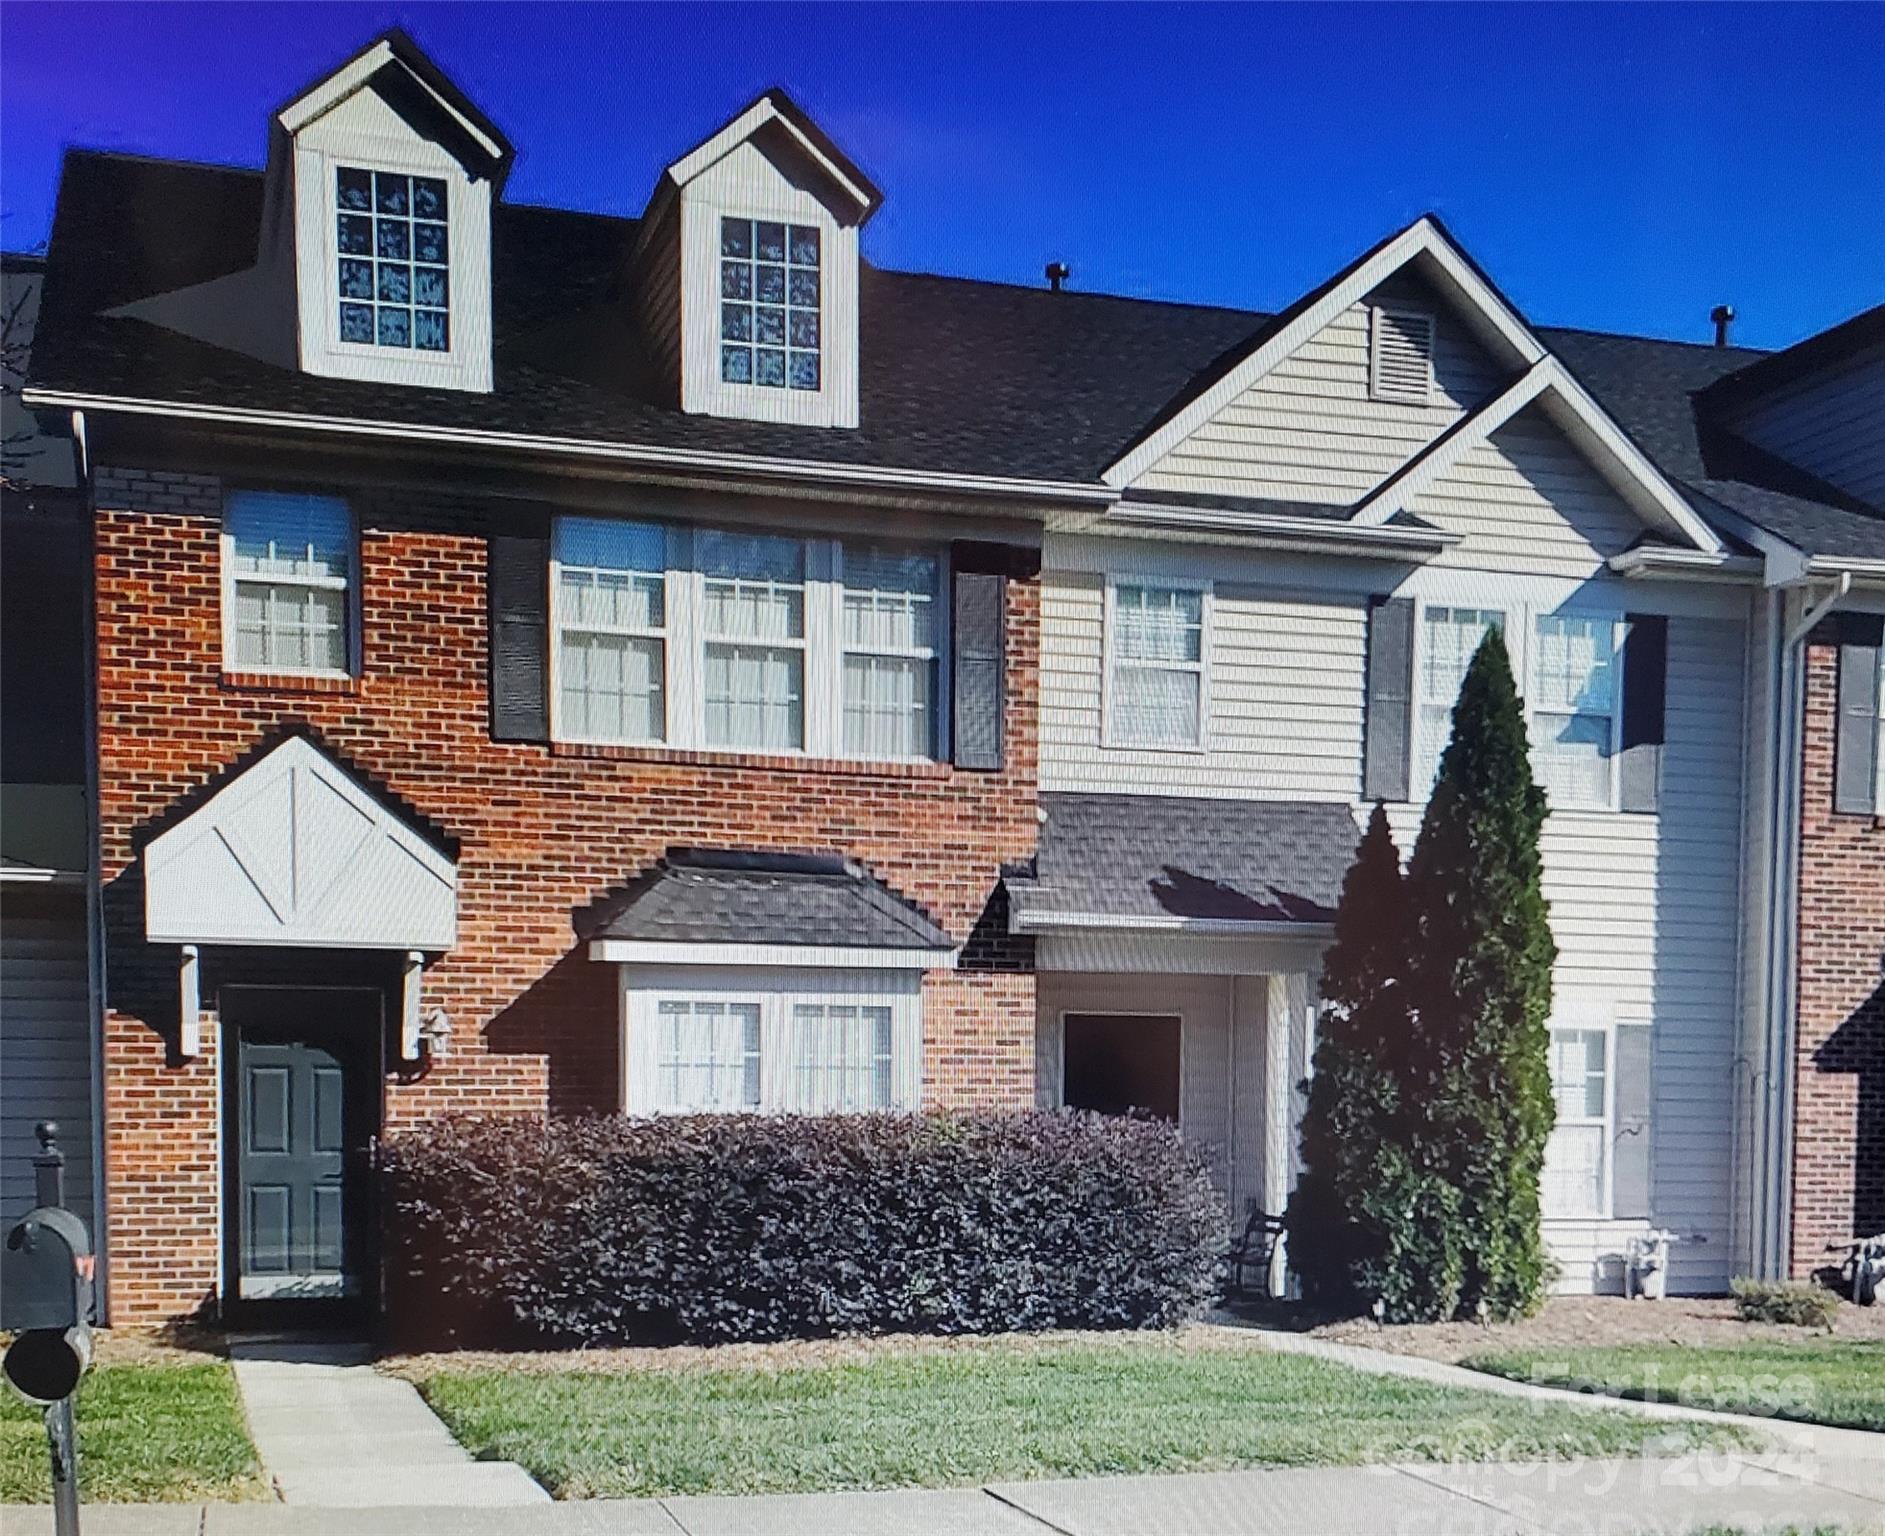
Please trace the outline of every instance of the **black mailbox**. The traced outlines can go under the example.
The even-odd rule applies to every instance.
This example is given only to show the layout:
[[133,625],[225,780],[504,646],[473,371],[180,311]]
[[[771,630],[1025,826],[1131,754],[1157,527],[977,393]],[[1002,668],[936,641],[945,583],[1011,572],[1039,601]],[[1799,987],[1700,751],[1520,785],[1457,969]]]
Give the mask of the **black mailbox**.
[[92,1307],[92,1279],[94,1262],[85,1225],[75,1214],[60,1208],[42,1206],[31,1211],[10,1230],[0,1254],[0,1330],[17,1333],[41,1330],[61,1331],[88,1323]]

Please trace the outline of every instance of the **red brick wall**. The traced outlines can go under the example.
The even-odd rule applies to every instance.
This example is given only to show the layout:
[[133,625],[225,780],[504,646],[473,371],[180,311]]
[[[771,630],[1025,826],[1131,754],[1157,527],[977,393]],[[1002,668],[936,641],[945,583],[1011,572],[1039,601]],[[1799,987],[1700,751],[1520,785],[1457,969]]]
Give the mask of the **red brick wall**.
[[1885,821],[1873,816],[1836,815],[1833,806],[1837,648],[1823,631],[1808,645],[1803,785],[1793,1199],[1792,1269],[1802,1277],[1828,1262],[1827,1242],[1885,1229],[1885,972]]
[[[961,972],[931,975],[926,986],[925,1100],[939,1105],[1031,1103],[1034,983],[1027,949],[1006,939],[995,897],[1000,866],[1032,855],[1036,836],[1037,583],[1009,581],[1005,771],[961,774],[945,766],[898,767],[492,743],[488,729],[484,538],[453,522],[453,508],[408,500],[361,503],[362,670],[355,682],[314,686],[225,675],[220,668],[219,482],[205,477],[105,470],[98,475],[96,548],[101,864],[107,891],[106,1145],[114,1323],[144,1321],[190,1310],[214,1292],[218,1217],[215,1030],[198,1060],[176,1062],[175,952],[144,945],[138,848],[195,792],[288,722],[298,722],[459,841],[459,943],[426,972],[426,1001],[451,1017],[452,1051],[418,1080],[388,1079],[384,1113],[391,1128],[446,1110],[581,1112],[614,1108],[619,1080],[614,972],[577,951],[570,916],[674,843],[844,851],[862,860],[969,944]],[[235,963],[306,967],[309,957],[221,955],[205,972]]]

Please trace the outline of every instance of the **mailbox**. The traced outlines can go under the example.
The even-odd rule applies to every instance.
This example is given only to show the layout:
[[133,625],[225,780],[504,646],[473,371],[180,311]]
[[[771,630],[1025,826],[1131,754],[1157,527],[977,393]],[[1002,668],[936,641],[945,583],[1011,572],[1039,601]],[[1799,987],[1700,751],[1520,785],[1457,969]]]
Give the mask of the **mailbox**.
[[11,1229],[0,1252],[0,1329],[15,1333],[42,1330],[62,1331],[89,1322],[92,1306],[93,1257],[84,1224],[75,1214],[61,1208],[42,1206],[29,1212]]

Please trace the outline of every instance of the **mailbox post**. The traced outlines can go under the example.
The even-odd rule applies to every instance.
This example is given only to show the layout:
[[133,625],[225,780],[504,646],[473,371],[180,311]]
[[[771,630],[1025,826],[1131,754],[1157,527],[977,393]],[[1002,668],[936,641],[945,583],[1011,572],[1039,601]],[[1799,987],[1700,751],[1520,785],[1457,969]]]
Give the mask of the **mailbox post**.
[[18,1393],[43,1409],[51,1458],[56,1536],[79,1536],[76,1436],[72,1395],[92,1358],[91,1332],[93,1258],[85,1226],[76,1215],[62,1208],[64,1155],[56,1146],[56,1124],[44,1121],[36,1128],[42,1151],[34,1158],[39,1205],[11,1228],[0,1251],[0,1328],[16,1335],[4,1359],[4,1375]]

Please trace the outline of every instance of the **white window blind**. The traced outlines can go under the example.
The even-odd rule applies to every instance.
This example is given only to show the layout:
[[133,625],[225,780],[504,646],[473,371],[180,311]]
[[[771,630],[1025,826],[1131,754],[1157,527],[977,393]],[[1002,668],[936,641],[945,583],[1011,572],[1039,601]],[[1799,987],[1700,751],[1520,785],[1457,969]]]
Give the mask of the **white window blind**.
[[349,599],[353,576],[353,526],[348,506],[338,499],[268,492],[243,492],[230,496],[225,508],[226,601],[230,611],[226,630],[227,664],[238,668],[302,673],[343,674],[349,670],[351,625]]
[[1553,1029],[1550,1038],[1550,1066],[1558,1120],[1548,1142],[1540,1196],[1544,1214],[1551,1217],[1601,1217],[1608,1214],[1607,1160],[1610,1143],[1608,1075],[1608,1034],[1602,1029]]
[[1165,747],[1194,747],[1201,742],[1204,662],[1204,593],[1197,589],[1122,584],[1114,588],[1108,686],[1110,738],[1117,744]]
[[938,563],[931,554],[847,544],[842,548],[842,669],[844,750],[851,755],[870,758],[913,758],[930,756],[936,751],[934,712],[938,658],[937,615]]
[[757,1001],[661,1000],[657,1012],[655,1108],[662,1111],[689,1113],[729,1112],[759,1109],[761,1101],[761,1008]]
[[1606,808],[1614,802],[1614,758],[1617,720],[1619,621],[1613,616],[1548,614],[1537,617],[1534,644],[1531,726],[1534,770],[1554,807]]
[[766,536],[703,531],[696,536],[703,589],[705,737],[708,746],[754,750],[798,750],[804,746],[805,640],[805,551],[802,541]]
[[1431,794],[1446,746],[1451,739],[1452,717],[1461,686],[1475,654],[1488,632],[1505,629],[1504,613],[1489,609],[1429,606],[1424,611],[1416,680],[1417,703],[1412,781],[1412,793],[1422,802]]
[[667,651],[666,532],[660,525],[603,519],[559,518],[554,539],[557,716],[558,735],[577,740],[630,743],[660,743],[666,739],[666,657]]
[[1370,365],[1370,392],[1375,399],[1427,405],[1432,399],[1435,319],[1431,313],[1377,307],[1372,311]]

